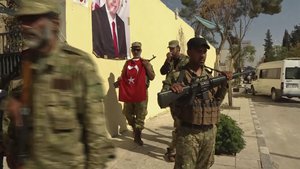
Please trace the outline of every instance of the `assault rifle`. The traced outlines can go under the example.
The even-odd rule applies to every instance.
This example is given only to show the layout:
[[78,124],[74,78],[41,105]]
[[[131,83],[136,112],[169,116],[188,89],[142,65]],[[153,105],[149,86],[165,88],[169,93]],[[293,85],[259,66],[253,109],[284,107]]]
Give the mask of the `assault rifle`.
[[[168,107],[171,103],[184,96],[190,95],[193,96],[193,95],[206,92],[211,89],[220,85],[227,80],[226,76],[222,75],[222,76],[215,77],[198,82],[192,84],[188,86],[183,87],[183,91],[180,93],[175,93],[171,90],[160,92],[158,94],[158,103],[160,107],[160,108],[164,108]],[[243,72],[233,73],[233,75],[232,79],[235,79],[242,75],[246,75],[254,71],[245,71]]]

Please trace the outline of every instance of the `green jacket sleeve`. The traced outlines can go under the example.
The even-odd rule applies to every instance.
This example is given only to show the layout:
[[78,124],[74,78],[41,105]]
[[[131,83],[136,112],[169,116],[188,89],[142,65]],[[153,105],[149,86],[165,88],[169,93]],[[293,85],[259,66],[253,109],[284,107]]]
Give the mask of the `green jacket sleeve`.
[[84,96],[82,101],[83,103],[79,109],[79,110],[83,110],[82,118],[83,128],[83,140],[85,144],[86,152],[87,165],[86,169],[94,169],[105,168],[107,162],[114,158],[114,147],[112,143],[108,140],[107,135],[105,122],[104,111],[104,106],[103,102],[104,96],[103,84],[99,77],[97,76],[95,68],[93,64],[85,62],[81,64],[83,70],[80,74],[82,79],[78,79],[84,84],[83,87],[76,88],[81,91],[83,96]]
[[172,72],[168,74],[166,78],[163,82],[163,86],[161,91],[166,91],[171,89],[169,88],[173,85],[172,84],[176,83],[180,73],[180,71],[174,71],[176,72]]
[[227,81],[225,82],[224,83],[217,87],[216,88],[216,92],[214,97],[221,103],[224,99],[227,93],[228,89],[228,85]]

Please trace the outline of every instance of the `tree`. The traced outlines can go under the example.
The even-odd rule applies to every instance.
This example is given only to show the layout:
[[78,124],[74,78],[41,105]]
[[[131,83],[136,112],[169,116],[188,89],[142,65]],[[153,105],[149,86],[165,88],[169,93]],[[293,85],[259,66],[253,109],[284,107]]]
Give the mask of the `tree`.
[[292,48],[287,52],[286,57],[286,58],[293,57],[299,57],[300,59],[300,42],[298,43]]
[[[194,12],[189,13],[189,15],[184,15],[184,12],[180,15],[190,21],[193,25],[196,31],[196,35],[200,32],[203,37],[217,40],[218,38],[219,42],[216,46],[216,61],[215,68],[219,69],[218,68],[220,53],[224,46],[226,42],[228,42],[231,55],[230,62],[230,71],[234,71],[233,70],[234,61],[238,60],[237,58],[241,56],[240,53],[242,48],[241,44],[254,18],[260,16],[258,15],[262,13],[267,14],[273,14],[281,12],[281,4],[282,0],[182,0],[183,4],[187,7],[182,10],[190,9],[194,9]],[[197,22],[193,16],[199,16],[216,24],[215,29],[209,29],[202,25],[202,23],[198,21]],[[232,102],[231,83],[229,83],[229,94],[228,92],[229,105],[232,106]],[[198,6],[189,6],[194,3],[197,2],[196,5]],[[206,30],[208,31],[202,31],[198,29]]]
[[283,47],[279,45],[275,45],[274,47],[273,45],[274,54],[274,58],[273,56],[272,61],[282,60],[288,57],[288,49],[285,47]]
[[294,29],[291,33],[291,42],[293,47],[297,46],[298,43],[300,43],[300,25],[296,25],[295,27],[294,25]]
[[[234,29],[234,26],[237,26],[236,23],[243,22],[242,28],[243,30],[241,34],[244,34],[252,21],[253,18],[258,17],[260,13],[269,14],[275,14],[281,12],[281,4],[282,0],[181,0],[182,4],[186,6],[180,11],[180,15],[189,21],[195,30],[195,35],[198,36],[200,35],[215,43],[217,38],[220,42],[217,44],[216,53],[219,57],[220,52],[223,48],[225,43],[230,36],[233,35],[232,31],[239,29]],[[199,16],[210,21],[214,22],[216,25],[216,29],[212,30],[208,29],[195,19],[195,16]],[[220,60],[217,57],[216,62]],[[247,18],[251,18],[251,20],[247,20]],[[241,38],[239,41],[242,42]]]
[[265,57],[264,62],[266,62],[273,61],[274,59],[274,52],[273,45],[272,36],[270,30],[268,29],[266,34],[266,38],[264,39],[265,43],[263,46],[264,46],[264,59]]
[[245,64],[245,62],[252,62],[250,63],[254,62],[256,50],[254,46],[250,45],[245,45],[247,46],[242,47],[242,49],[240,53],[240,57],[235,61],[234,65],[233,65],[235,70],[237,70],[243,68]]
[[282,47],[285,47],[288,51],[290,49],[291,45],[291,38],[287,30],[285,30],[282,42]]

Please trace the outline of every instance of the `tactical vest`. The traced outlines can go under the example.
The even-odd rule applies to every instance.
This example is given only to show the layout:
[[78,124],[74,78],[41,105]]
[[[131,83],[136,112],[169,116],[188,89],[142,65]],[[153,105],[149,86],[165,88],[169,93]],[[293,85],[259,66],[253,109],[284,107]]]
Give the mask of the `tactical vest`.
[[[207,125],[216,124],[219,122],[220,118],[220,111],[219,107],[220,105],[220,101],[218,101],[214,98],[215,90],[213,89],[203,94],[194,95],[194,96],[189,95],[180,99],[171,107],[175,112],[175,114],[181,121],[193,124],[200,125]],[[192,75],[186,70],[184,70],[180,73],[181,75],[183,71],[184,75],[183,82],[187,85],[192,83],[193,79]],[[196,79],[199,81],[201,81],[209,78],[213,76],[207,73],[207,71],[203,71],[202,76]]]

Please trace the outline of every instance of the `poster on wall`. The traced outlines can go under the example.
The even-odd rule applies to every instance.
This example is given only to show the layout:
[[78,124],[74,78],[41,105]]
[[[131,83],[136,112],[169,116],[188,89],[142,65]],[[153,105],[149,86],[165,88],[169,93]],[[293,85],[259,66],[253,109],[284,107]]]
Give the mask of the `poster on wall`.
[[130,38],[129,31],[128,21],[129,15],[129,0],[92,0],[92,25],[93,47],[93,52],[96,57],[108,59],[126,59],[129,54],[129,36]]
[[88,0],[73,0],[73,2],[80,4],[83,6],[88,7]]

